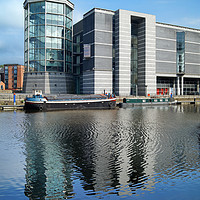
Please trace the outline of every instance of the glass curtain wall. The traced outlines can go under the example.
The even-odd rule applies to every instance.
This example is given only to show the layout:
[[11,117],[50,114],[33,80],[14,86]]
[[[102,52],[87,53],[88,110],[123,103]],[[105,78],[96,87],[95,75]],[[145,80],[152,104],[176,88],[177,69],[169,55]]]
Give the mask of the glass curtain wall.
[[46,71],[61,72],[72,72],[72,9],[67,6],[68,5],[57,3],[51,2],[47,2],[43,1],[43,2],[30,3],[28,7],[25,10],[25,66],[29,66],[27,71],[40,72]]
[[185,73],[185,32],[177,32],[177,73]]
[[136,94],[137,92],[138,76],[138,23],[134,21],[132,21],[131,26],[131,95],[138,95]]

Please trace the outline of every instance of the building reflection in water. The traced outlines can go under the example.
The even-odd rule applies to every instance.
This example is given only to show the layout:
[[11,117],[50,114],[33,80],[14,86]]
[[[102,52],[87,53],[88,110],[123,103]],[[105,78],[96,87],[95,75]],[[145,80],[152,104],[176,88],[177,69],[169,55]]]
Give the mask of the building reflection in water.
[[[137,193],[138,189],[153,191],[156,184],[166,178],[173,179],[187,175],[193,168],[194,172],[198,166],[199,160],[199,148],[196,153],[195,145],[199,146],[199,138],[195,131],[196,130],[191,123],[192,119],[188,121],[184,121],[186,117],[190,116],[190,109],[171,107],[158,107],[154,108],[123,109],[111,111],[80,111],[41,113],[26,115],[30,123],[27,129],[25,137],[26,149],[26,178],[27,182],[26,186],[25,193],[30,199],[43,198],[53,199],[72,198],[76,195],[74,180],[79,180],[85,195],[93,195],[97,196],[113,194],[129,196]],[[188,113],[188,115],[181,115],[182,111]],[[171,120],[173,116],[177,120]],[[198,108],[196,112],[200,112]]]

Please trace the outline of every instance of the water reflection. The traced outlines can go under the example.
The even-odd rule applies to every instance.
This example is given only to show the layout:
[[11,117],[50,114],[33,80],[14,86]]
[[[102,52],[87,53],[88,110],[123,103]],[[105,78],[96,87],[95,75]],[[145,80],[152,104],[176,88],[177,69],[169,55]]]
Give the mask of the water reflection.
[[[186,179],[193,179],[194,175],[199,178],[199,121],[197,117],[199,113],[199,107],[192,106],[184,107],[167,107],[162,107],[123,109],[110,111],[75,111],[26,114],[27,126],[25,131],[26,163],[26,180],[25,195],[32,199],[57,199],[82,197],[85,195],[94,195],[98,197],[109,195],[124,196],[124,197],[136,194],[139,189],[146,191],[153,191],[158,183],[179,178],[182,180]],[[77,188],[80,183],[82,194]]]

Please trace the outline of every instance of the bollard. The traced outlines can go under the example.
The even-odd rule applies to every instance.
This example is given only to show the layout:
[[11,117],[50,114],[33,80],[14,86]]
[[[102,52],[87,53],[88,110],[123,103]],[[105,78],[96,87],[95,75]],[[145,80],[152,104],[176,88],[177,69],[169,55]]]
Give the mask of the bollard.
[[16,105],[16,96],[14,92],[14,98],[13,96],[14,100],[14,105]]

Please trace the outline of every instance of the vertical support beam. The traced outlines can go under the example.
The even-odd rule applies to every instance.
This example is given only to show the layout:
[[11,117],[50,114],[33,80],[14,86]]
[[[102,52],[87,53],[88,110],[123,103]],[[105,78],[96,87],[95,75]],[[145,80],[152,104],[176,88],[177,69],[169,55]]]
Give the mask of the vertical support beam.
[[175,83],[176,81],[174,77],[173,84],[173,95],[176,95],[177,94],[176,89],[176,84]]
[[178,76],[177,79],[177,95],[180,95],[180,81]]
[[200,81],[198,79],[197,84],[197,90],[198,94],[200,92],[199,88],[200,89],[199,85]]
[[181,87],[181,95],[183,95],[184,87],[184,77],[182,75],[181,80],[182,78],[181,84],[182,82]]

